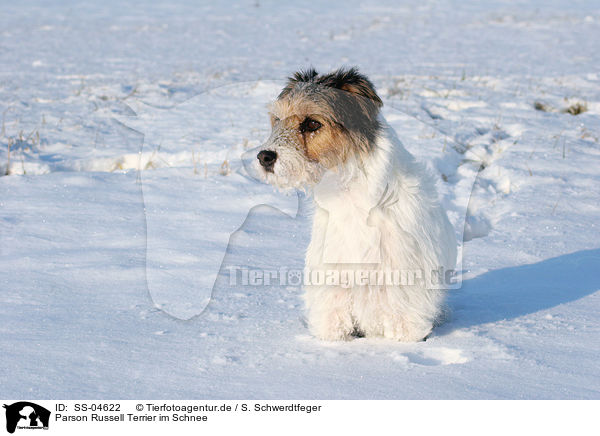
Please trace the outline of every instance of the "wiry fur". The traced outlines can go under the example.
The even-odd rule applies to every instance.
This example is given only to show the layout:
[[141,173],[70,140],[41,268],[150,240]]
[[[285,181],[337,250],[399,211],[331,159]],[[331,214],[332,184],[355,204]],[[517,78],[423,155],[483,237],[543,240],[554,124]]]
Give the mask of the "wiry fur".
[[[440,268],[453,269],[456,261],[456,243],[452,227],[438,201],[434,183],[425,170],[403,146],[379,112],[382,103],[370,81],[354,68],[320,76],[313,70],[295,73],[272,107],[273,130],[269,140],[259,149],[276,151],[278,158],[270,172],[256,166],[270,183],[283,187],[313,186],[315,206],[311,241],[306,254],[307,270],[405,270],[429,272]],[[348,339],[354,335],[381,336],[402,341],[418,341],[427,336],[440,312],[443,296],[442,289],[433,289],[424,283],[411,285],[390,285],[383,283],[348,287],[325,285],[305,285],[305,298],[310,328],[317,337],[328,340]],[[302,132],[301,123],[308,118],[318,120],[322,127],[314,132]],[[379,264],[372,263],[374,252],[380,255]],[[374,238],[374,228],[381,235],[380,239]]]

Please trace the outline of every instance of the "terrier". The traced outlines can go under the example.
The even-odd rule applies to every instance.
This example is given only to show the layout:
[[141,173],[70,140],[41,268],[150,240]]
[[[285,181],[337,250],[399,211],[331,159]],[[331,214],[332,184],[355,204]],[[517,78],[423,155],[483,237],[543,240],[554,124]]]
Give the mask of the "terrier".
[[306,253],[306,263],[304,293],[309,326],[314,335],[324,340],[346,340],[356,337],[383,337],[401,341],[421,341],[428,336],[442,313],[444,290],[448,274],[455,267],[457,246],[454,231],[438,199],[434,181],[423,166],[407,151],[380,113],[383,104],[370,80],[352,67],[320,76],[314,69],[297,72],[290,78],[271,108],[270,115],[272,130],[270,137],[258,150],[254,167],[265,181],[280,188],[301,188],[312,192],[315,204],[311,240]]

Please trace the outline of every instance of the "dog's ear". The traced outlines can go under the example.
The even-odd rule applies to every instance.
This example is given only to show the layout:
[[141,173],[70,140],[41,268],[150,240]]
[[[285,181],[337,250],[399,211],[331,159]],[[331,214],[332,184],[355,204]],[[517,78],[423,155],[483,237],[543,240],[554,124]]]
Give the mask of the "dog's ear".
[[300,70],[289,77],[286,85],[281,92],[278,98],[284,97],[288,95],[295,86],[300,83],[304,83],[313,82],[318,75],[317,71],[313,68],[310,68],[306,70]]
[[370,100],[379,109],[383,104],[376,92],[374,86],[367,77],[359,73],[356,68],[344,69],[340,69],[317,79],[317,83],[330,87],[346,91]]

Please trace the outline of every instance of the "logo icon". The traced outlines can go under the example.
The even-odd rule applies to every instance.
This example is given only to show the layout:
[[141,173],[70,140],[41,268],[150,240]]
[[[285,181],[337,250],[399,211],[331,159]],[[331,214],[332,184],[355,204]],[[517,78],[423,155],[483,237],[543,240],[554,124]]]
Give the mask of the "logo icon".
[[50,414],[51,412],[45,408],[34,403],[22,401],[7,405],[2,405],[6,410],[6,428],[9,433],[14,433],[16,428],[23,429],[48,429]]

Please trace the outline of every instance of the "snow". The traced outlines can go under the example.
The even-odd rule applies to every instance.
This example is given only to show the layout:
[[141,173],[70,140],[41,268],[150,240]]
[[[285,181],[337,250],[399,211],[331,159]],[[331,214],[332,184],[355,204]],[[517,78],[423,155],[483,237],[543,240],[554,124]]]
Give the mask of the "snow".
[[[0,20],[0,172],[6,172],[10,144],[10,175],[0,178],[0,377],[5,398],[339,398],[343,399],[484,398],[600,398],[597,360],[600,355],[600,147],[600,87],[598,69],[600,10],[594,1],[510,2],[374,2],[300,4],[257,0],[228,5],[164,2],[106,1],[94,4],[23,2],[4,5]],[[340,343],[319,342],[308,334],[297,285],[231,285],[230,268],[300,271],[310,223],[305,193],[285,195],[250,180],[242,170],[241,155],[268,137],[267,106],[291,72],[311,65],[322,71],[355,64],[372,79],[385,103],[384,114],[408,149],[438,175],[440,195],[462,244],[461,288],[449,291],[450,318],[425,342],[410,345],[372,338]],[[575,116],[566,111],[578,104],[588,110]]]

